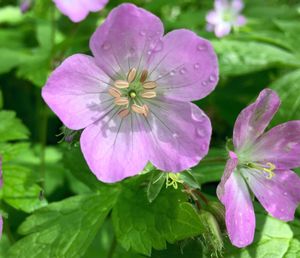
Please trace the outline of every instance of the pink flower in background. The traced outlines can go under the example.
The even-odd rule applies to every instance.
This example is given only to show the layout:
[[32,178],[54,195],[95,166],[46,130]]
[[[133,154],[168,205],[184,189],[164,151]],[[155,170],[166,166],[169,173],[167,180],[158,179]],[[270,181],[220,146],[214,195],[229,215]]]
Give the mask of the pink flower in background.
[[170,172],[179,172],[195,165],[207,154],[211,135],[211,124],[209,118],[195,105],[189,102],[203,98],[213,91],[218,81],[218,65],[216,55],[210,43],[189,30],[175,30],[163,36],[164,29],[160,19],[151,13],[132,4],[122,4],[111,12],[104,23],[96,30],[90,41],[90,47],[94,57],[81,54],[74,55],[65,60],[52,74],[42,92],[43,97],[46,102],[68,128],[75,130],[84,129],[80,141],[82,151],[90,168],[100,181],[115,182],[137,174],[142,171],[149,160],[158,168]]
[[217,190],[218,197],[225,206],[226,212],[226,223],[227,229],[231,242],[238,247],[243,247],[249,245],[253,240],[255,228],[255,216],[249,189],[252,191],[258,200],[271,216],[284,221],[289,221],[294,219],[295,210],[300,202],[300,178],[290,169],[300,167],[300,121],[291,121],[277,126],[264,133],[265,130],[272,118],[279,108],[280,102],[279,98],[275,92],[269,89],[265,89],[260,94],[257,100],[240,113],[235,124],[233,134],[234,152],[230,152],[230,158],[227,162],[224,174]]
[[28,11],[31,7],[32,3],[33,0],[22,0],[21,4],[20,5],[21,12],[24,13]]
[[[1,189],[3,184],[2,173],[2,160],[0,156],[0,187]],[[2,235],[3,223],[3,219],[0,213],[0,239]]]
[[109,0],[53,0],[57,7],[63,14],[67,16],[74,22],[79,22],[85,19],[89,12],[95,12],[99,11],[105,7]]
[[213,31],[217,37],[222,37],[228,35],[233,27],[239,27],[245,24],[246,20],[244,16],[240,14],[244,6],[243,1],[241,0],[215,0],[214,5],[215,9],[209,12],[206,17],[207,25],[207,31]]

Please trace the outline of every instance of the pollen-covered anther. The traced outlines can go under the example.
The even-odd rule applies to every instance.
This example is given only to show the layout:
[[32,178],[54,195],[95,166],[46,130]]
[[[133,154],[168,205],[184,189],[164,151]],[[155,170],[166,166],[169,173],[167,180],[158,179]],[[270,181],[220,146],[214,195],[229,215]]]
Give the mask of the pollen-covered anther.
[[130,112],[129,109],[124,109],[120,111],[119,110],[118,115],[122,118],[124,118],[128,116]]
[[110,87],[108,90],[109,94],[114,97],[116,98],[121,97],[122,93],[116,88],[114,87]]
[[124,89],[129,87],[129,83],[127,81],[121,80],[117,80],[114,82],[114,86],[120,89]]
[[140,82],[143,83],[145,82],[148,76],[148,71],[147,70],[143,70],[140,78]]
[[129,100],[125,97],[119,97],[117,98],[116,98],[114,102],[115,102],[116,105],[120,106],[124,105],[128,105],[129,104]]
[[143,98],[152,99],[150,98],[155,98],[157,95],[155,91],[146,91],[142,93],[141,96]]
[[127,81],[129,84],[134,81],[136,77],[137,71],[135,68],[131,68],[128,73],[127,77]]
[[149,89],[155,89],[157,87],[157,83],[153,81],[148,81],[143,83],[143,88],[148,90]]
[[136,104],[132,104],[131,107],[132,111],[133,111],[139,114],[145,114],[145,108],[142,106]]
[[276,167],[273,163],[269,162],[266,164],[268,167],[269,168],[263,168],[263,169],[267,174],[268,172],[267,179],[272,179],[275,174],[273,171],[277,168]]
[[145,113],[144,111],[144,116],[147,117],[150,111],[148,106],[145,104],[143,106]]

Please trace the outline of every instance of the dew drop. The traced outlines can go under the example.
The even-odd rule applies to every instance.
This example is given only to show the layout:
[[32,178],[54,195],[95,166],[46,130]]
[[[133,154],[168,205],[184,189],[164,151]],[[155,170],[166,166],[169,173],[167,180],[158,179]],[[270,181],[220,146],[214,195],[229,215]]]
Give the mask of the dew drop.
[[202,43],[203,44],[198,44],[197,49],[198,51],[202,51],[206,49],[206,45]]
[[142,36],[145,36],[146,34],[147,33],[143,30],[138,33]]
[[209,80],[211,82],[215,82],[216,80],[216,76],[214,75],[210,75]]
[[286,196],[289,194],[286,192],[282,193]]
[[196,69],[196,70],[200,68],[200,64],[199,63],[195,63],[197,64],[194,64],[194,69]]
[[176,133],[174,133],[172,134],[173,138],[178,138],[178,134]]
[[205,132],[201,129],[198,128],[197,131],[196,131],[198,136],[202,138],[203,137],[205,136]]
[[205,82],[204,80],[201,84],[204,86],[208,85],[207,84],[206,80]]
[[153,54],[152,53],[152,51],[150,50],[146,53],[149,55]]
[[170,75],[173,76],[177,73],[173,70],[173,71],[170,72]]
[[102,49],[106,51],[110,49],[111,48],[111,44],[107,42],[106,42],[102,44]]
[[187,72],[186,68],[182,68],[181,70],[180,68],[180,73],[183,74],[185,74]]

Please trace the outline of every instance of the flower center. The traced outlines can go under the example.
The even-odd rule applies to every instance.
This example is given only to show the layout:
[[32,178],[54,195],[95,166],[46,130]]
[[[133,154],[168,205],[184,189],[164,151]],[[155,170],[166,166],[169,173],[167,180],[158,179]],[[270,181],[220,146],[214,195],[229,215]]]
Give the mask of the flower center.
[[157,95],[155,90],[158,84],[154,81],[147,80],[148,76],[148,70],[143,70],[139,75],[135,68],[131,68],[128,73],[126,80],[118,80],[114,81],[113,86],[108,89],[109,94],[114,98],[114,102],[116,106],[120,106],[121,110],[117,114],[122,118],[128,116],[132,111],[143,116],[147,117],[150,111],[148,105],[144,104],[147,100],[155,98]]
[[268,179],[272,179],[275,174],[273,171],[277,168],[276,167],[273,163],[269,162],[265,163],[267,164],[261,164],[255,163],[249,162],[251,163],[246,163],[246,166],[249,168],[253,168],[257,170],[262,171],[267,174],[266,177]]
[[174,189],[177,189],[178,188],[178,184],[183,184],[184,182],[184,181],[180,179],[180,174],[168,173],[167,172],[166,181],[166,187],[173,186]]

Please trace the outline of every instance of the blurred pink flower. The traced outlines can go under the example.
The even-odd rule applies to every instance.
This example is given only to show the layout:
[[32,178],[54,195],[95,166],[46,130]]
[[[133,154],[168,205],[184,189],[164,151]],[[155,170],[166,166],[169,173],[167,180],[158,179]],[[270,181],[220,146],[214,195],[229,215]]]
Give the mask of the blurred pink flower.
[[215,0],[214,5],[215,9],[209,12],[206,17],[207,25],[207,31],[213,31],[217,37],[222,37],[228,35],[233,27],[240,27],[246,23],[246,18],[239,13],[243,10],[244,5],[242,0]]
[[95,12],[99,11],[105,7],[109,0],[53,0],[57,7],[63,14],[67,16],[74,22],[79,22],[85,19],[89,12]]

